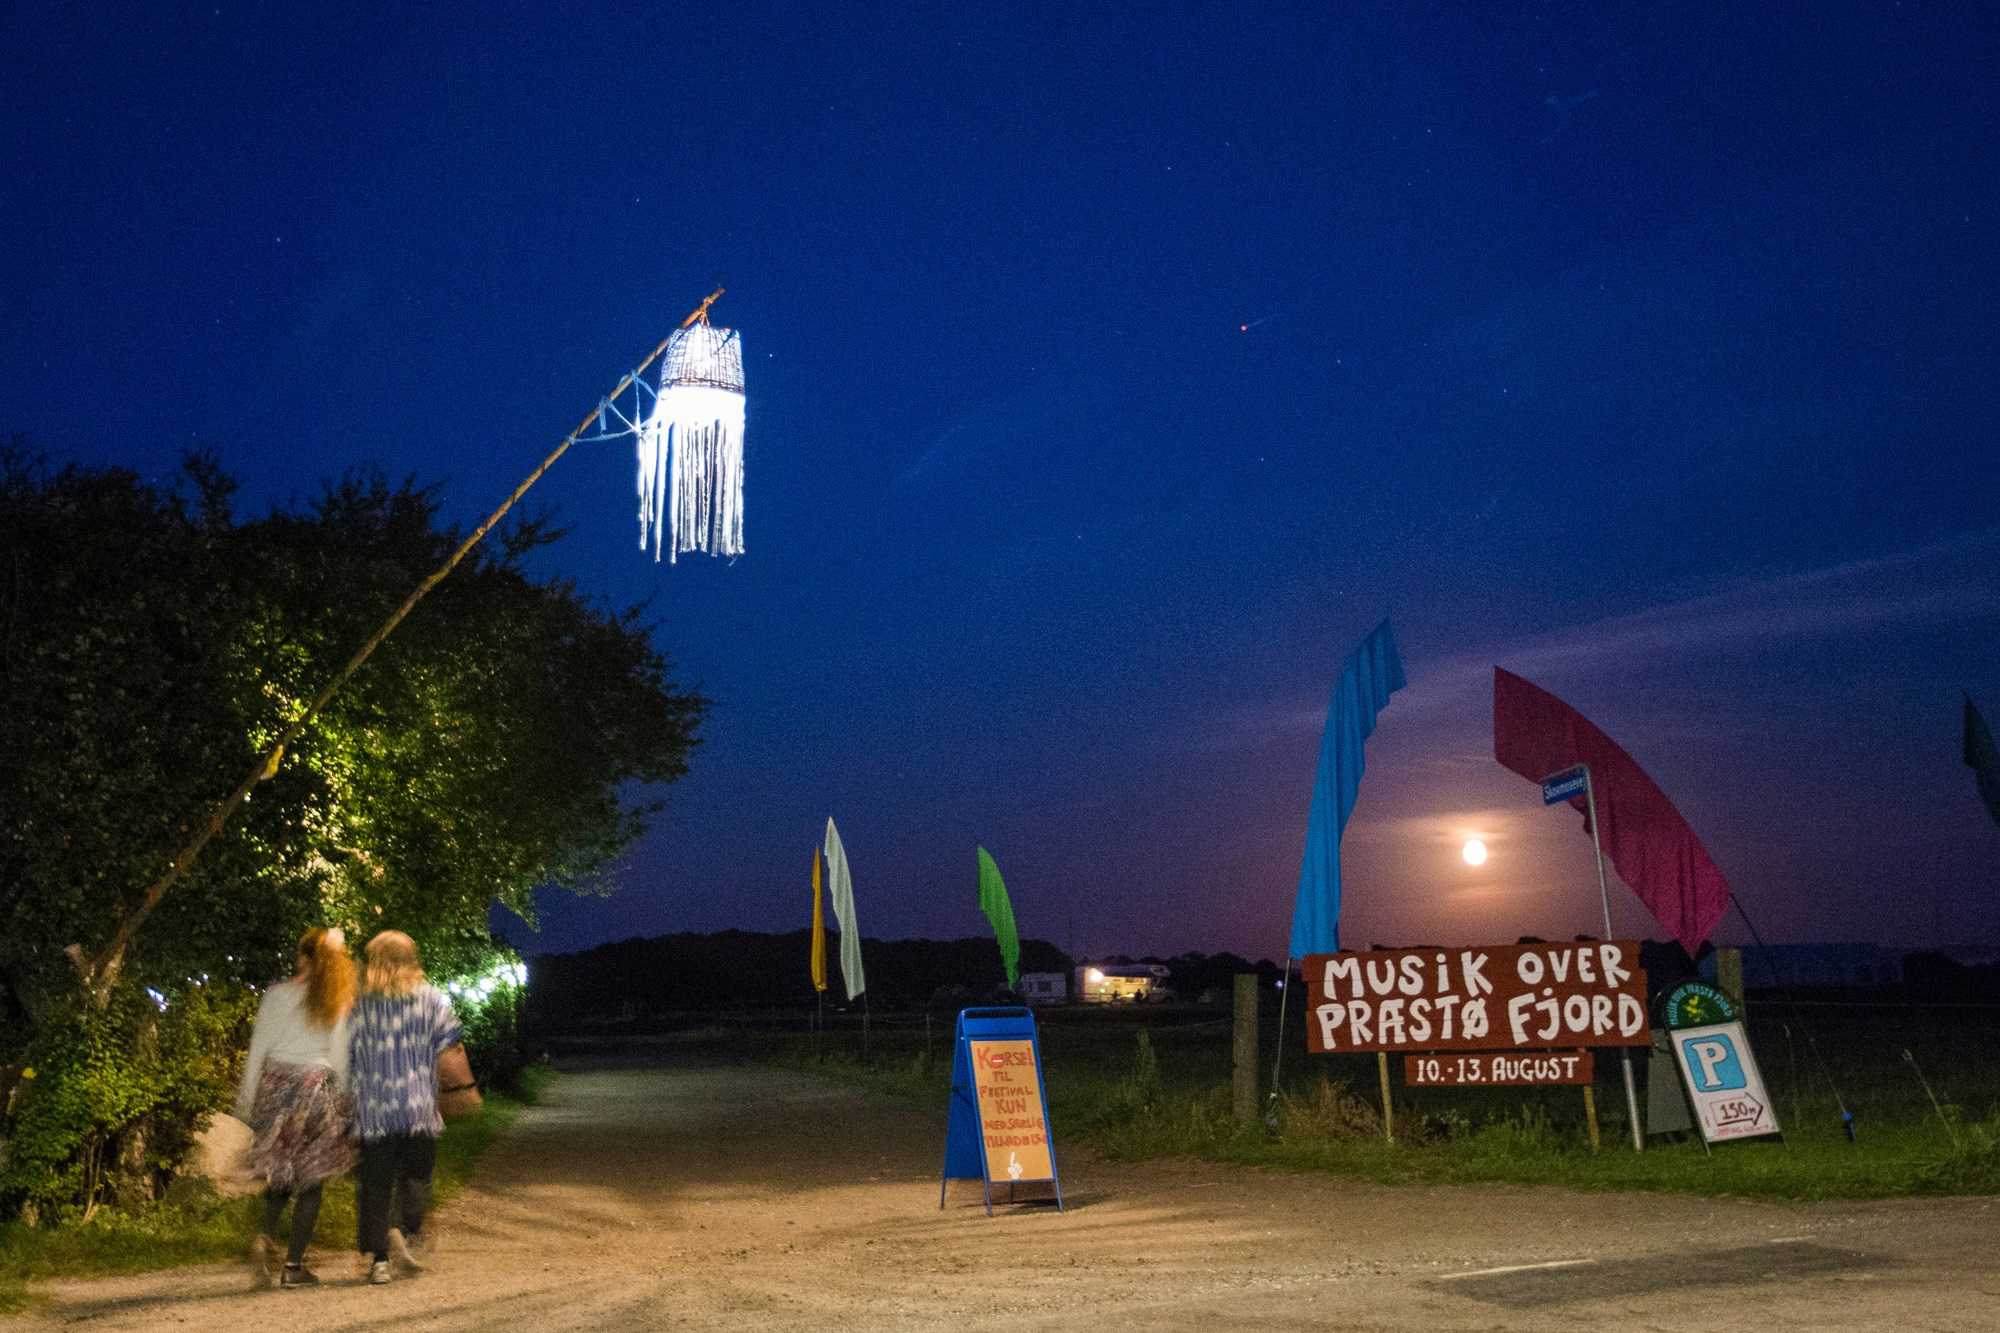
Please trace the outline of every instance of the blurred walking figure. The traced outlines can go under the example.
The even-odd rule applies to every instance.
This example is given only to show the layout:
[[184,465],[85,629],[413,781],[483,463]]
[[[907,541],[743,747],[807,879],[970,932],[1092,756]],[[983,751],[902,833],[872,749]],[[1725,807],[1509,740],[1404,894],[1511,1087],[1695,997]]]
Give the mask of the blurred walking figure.
[[437,1139],[443,1128],[437,1101],[438,1058],[462,1040],[461,1024],[444,994],[426,983],[416,947],[408,934],[386,930],[369,940],[361,994],[349,1022],[350,1051],[361,1143],[359,1181],[359,1248],[370,1261],[369,1282],[378,1284],[422,1272],[423,1226],[429,1202]]
[[[253,1173],[266,1180],[264,1221],[252,1255],[260,1280],[291,1288],[318,1285],[318,1278],[302,1263],[315,1229],[324,1180],[354,1166],[352,1093],[348,1086],[349,1013],[355,997],[355,970],[340,929],[313,929],[300,938],[296,976],[270,986],[260,1004],[234,1112],[256,1131],[249,1157]],[[278,1260],[279,1228],[287,1202],[294,1204],[291,1234],[282,1268]]]

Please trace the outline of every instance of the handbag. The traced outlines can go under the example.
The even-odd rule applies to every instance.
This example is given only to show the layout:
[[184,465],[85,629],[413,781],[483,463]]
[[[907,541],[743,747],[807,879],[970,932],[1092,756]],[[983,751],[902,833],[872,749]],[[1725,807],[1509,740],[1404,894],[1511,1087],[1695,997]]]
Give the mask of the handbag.
[[462,1044],[455,1043],[440,1054],[437,1063],[437,1102],[440,1115],[447,1121],[462,1119],[478,1114],[483,1109],[483,1099],[471,1070],[468,1057]]

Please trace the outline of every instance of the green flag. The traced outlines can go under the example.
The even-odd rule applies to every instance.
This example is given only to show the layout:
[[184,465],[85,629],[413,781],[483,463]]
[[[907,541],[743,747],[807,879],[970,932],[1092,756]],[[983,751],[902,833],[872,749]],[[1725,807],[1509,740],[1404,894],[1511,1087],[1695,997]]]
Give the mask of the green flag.
[[992,925],[1002,957],[1009,988],[1016,987],[1018,980],[1019,939],[1011,903],[996,864],[990,855],[982,846],[977,849],[980,907]]

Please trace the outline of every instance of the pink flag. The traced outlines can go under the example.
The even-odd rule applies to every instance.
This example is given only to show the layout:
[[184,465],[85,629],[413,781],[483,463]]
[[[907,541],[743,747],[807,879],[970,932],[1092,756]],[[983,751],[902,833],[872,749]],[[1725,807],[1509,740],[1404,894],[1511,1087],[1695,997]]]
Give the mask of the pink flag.
[[[1659,787],[1618,744],[1563,701],[1522,678],[1496,667],[1494,682],[1494,742],[1496,759],[1505,767],[1535,782],[1581,763],[1589,765],[1600,819],[1602,847],[1618,874],[1692,957],[1729,905],[1729,885],[1683,816]],[[1569,802],[1580,811],[1587,810],[1581,793]]]

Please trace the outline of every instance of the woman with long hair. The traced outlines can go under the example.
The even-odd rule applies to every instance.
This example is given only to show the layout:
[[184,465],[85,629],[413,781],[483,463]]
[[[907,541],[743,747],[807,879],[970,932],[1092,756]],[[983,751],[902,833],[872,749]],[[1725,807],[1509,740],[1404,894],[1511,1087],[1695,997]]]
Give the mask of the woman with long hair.
[[[260,1279],[287,1288],[314,1286],[319,1280],[302,1262],[315,1229],[324,1180],[352,1169],[356,1155],[352,1146],[353,1102],[348,1086],[349,1015],[356,993],[355,969],[340,929],[315,928],[299,940],[296,975],[268,987],[259,1007],[234,1113],[256,1131],[249,1158],[253,1172],[266,1181],[264,1222],[252,1255]],[[278,1231],[288,1201],[294,1205],[291,1234],[282,1267],[278,1264]]]
[[[429,1202],[437,1139],[444,1125],[438,1108],[436,1074],[439,1056],[462,1040],[462,1027],[445,995],[426,983],[415,943],[404,932],[383,931],[368,941],[362,991],[350,1024],[350,1065],[354,1074],[361,1153],[358,1202],[360,1250],[370,1262],[369,1282],[378,1284],[422,1271],[423,1225]],[[390,1228],[392,1202],[399,1200],[397,1227]]]

